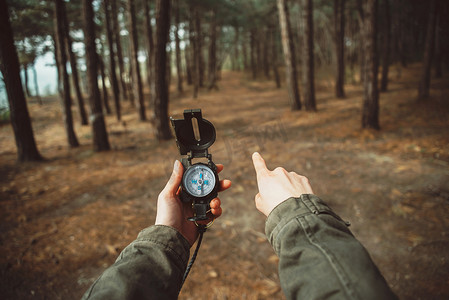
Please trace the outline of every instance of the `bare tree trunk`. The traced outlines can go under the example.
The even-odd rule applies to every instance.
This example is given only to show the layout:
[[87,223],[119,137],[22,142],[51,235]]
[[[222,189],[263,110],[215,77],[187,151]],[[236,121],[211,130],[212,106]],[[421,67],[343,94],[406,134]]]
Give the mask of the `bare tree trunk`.
[[100,95],[97,78],[98,73],[98,56],[96,51],[94,14],[92,4],[92,0],[83,0],[84,37],[85,39],[86,63],[87,70],[89,102],[91,111],[90,119],[92,128],[93,144],[94,151],[105,151],[110,149],[109,142],[102,110]]
[[176,26],[174,35],[175,35],[176,64],[177,76],[177,89],[179,93],[183,92],[182,80],[183,81],[182,77],[181,56],[180,44],[179,31],[180,18],[179,15],[179,0],[175,0],[175,26]]
[[217,75],[216,52],[216,43],[217,33],[216,26],[217,28],[216,18],[216,14],[214,10],[212,10],[211,13],[210,35],[209,54],[208,65],[209,63],[209,71],[208,69],[209,79],[208,90],[210,90],[214,88],[218,90],[218,87],[216,83],[217,78],[216,73]]
[[7,94],[9,104],[11,125],[13,129],[17,149],[18,161],[38,161],[42,159],[39,153],[35,142],[34,135],[24,93],[20,77],[20,66],[14,42],[13,34],[9,18],[8,8],[5,0],[0,0],[0,64],[1,72],[2,72]]
[[110,0],[111,2],[111,11],[113,31],[115,44],[116,44],[117,52],[117,57],[119,68],[119,75],[121,86],[121,91],[125,100],[128,100],[128,94],[127,90],[126,83],[123,76],[125,72],[124,67],[123,57],[121,43],[120,31],[120,27],[118,23],[118,16],[116,2],[118,0]]
[[268,27],[263,29],[264,30],[263,39],[263,51],[262,55],[263,67],[264,74],[266,78],[266,79],[270,79],[270,68],[268,55],[269,55],[270,46],[270,42],[269,31]]
[[290,24],[288,6],[287,8],[286,0],[277,0],[277,4],[279,13],[279,19],[282,37],[282,43],[283,47],[284,57],[286,68],[286,73],[287,87],[292,110],[301,110],[301,105],[299,91],[297,81],[297,76],[295,54],[293,41]]
[[170,25],[170,1],[162,0],[156,0],[156,31],[155,68],[156,95],[155,100],[155,116],[156,138],[159,140],[167,140],[172,137],[169,125],[168,110],[169,95],[168,90],[168,86],[166,82],[166,62],[167,57],[166,48],[168,37],[168,33]]
[[130,41],[131,59],[133,62],[133,78],[136,82],[133,82],[134,97],[137,98],[137,107],[140,121],[146,121],[145,105],[143,97],[142,80],[141,81],[140,68],[138,58],[138,40],[136,23],[135,8],[135,2],[132,0],[127,0],[128,16],[129,25]]
[[362,112],[362,128],[380,129],[379,122],[378,79],[377,80],[378,70],[377,39],[377,0],[365,0],[362,8],[359,12],[360,16],[362,33],[364,66],[363,71],[364,96]]
[[70,31],[69,24],[67,18],[67,13],[64,4],[63,8],[64,18],[63,16],[64,24],[64,35],[70,62],[72,74],[72,80],[77,100],[79,114],[80,116],[81,125],[88,125],[87,115],[84,104],[84,99],[81,92],[79,81],[78,69],[77,64],[76,58],[72,48],[72,43],[73,45],[72,39],[70,35]]
[[58,45],[58,49],[59,73],[62,77],[62,93],[61,104],[63,112],[63,118],[67,137],[67,141],[70,147],[78,147],[79,145],[73,126],[73,120],[71,108],[71,103],[70,88],[69,79],[66,66],[67,61],[65,44],[64,23],[64,0],[55,0],[55,20],[56,42]]
[[[234,26],[235,33],[234,48],[234,70],[238,71],[240,70],[239,55],[239,41],[240,39],[239,28],[236,24],[236,26]],[[216,21],[215,24],[216,26]],[[214,17],[215,19],[215,16]]]
[[247,71],[249,67],[248,60],[247,45],[247,41],[245,32],[243,32],[242,46],[243,58],[243,67],[244,71]]
[[435,73],[435,78],[441,78],[442,76],[442,67],[443,63],[442,58],[442,27],[442,22],[441,20],[442,12],[440,11],[437,12],[437,17],[435,33],[435,57],[434,61]]
[[316,111],[315,89],[314,82],[314,55],[313,51],[314,47],[313,38],[313,7],[312,0],[302,0],[303,4],[304,18],[305,23],[304,34],[304,42],[303,46],[304,52],[303,76],[304,90],[304,99],[305,109],[308,111]]
[[383,6],[385,15],[383,49],[382,74],[380,91],[385,93],[387,90],[388,82],[388,78],[390,59],[390,55],[391,49],[390,45],[391,35],[391,25],[390,8],[390,4],[388,0],[384,0]]
[[192,80],[192,72],[191,59],[192,55],[190,55],[191,47],[192,46],[186,46],[184,50],[184,53],[186,65],[186,75],[187,83],[188,85],[192,85],[193,81]]
[[276,32],[275,28],[272,23],[271,25],[270,23],[269,31],[269,35],[270,39],[271,49],[272,65],[275,83],[276,83],[276,87],[279,88],[281,87],[280,74],[279,76],[278,66],[279,62],[278,61],[278,55],[276,39]]
[[[154,107],[155,90],[154,73],[154,50],[153,31],[151,21],[151,16],[149,6],[149,0],[144,0],[145,19],[145,23],[147,51],[147,80],[150,92],[150,102],[149,100],[150,106],[148,107]],[[151,119],[155,118],[154,117],[154,111],[152,115]]]
[[252,78],[255,79],[257,78],[257,74],[256,59],[255,55],[256,49],[255,33],[255,29],[251,29],[250,32],[250,62],[252,73]]
[[110,4],[109,0],[104,0],[105,19],[108,43],[109,53],[109,61],[110,67],[109,78],[113,89],[115,109],[116,115],[117,120],[120,121],[121,117],[120,95],[118,82],[116,74],[115,54],[114,47],[113,27],[111,23],[111,16],[110,12],[111,12]]
[[106,79],[104,63],[102,59],[103,56],[104,58],[103,45],[102,48],[102,52],[103,52],[101,56],[98,56],[99,67],[100,75],[101,75],[103,103],[106,112],[109,116],[111,113],[111,111],[109,103],[109,98],[108,91],[106,85]]
[[196,29],[197,28],[196,23],[197,15],[198,13],[196,7],[194,7],[194,4],[190,4],[190,10],[189,27],[190,31],[189,34],[190,42],[191,60],[193,64],[192,69],[193,91],[193,98],[198,98],[198,92],[200,84],[200,61],[198,49],[198,44],[197,39],[199,38]]
[[345,98],[344,85],[345,70],[344,53],[344,43],[345,21],[345,13],[344,15],[345,7],[345,0],[334,0],[334,18],[335,38],[335,42],[337,61],[336,84],[335,88],[336,98]]
[[435,32],[436,22],[436,0],[430,0],[430,6],[428,22],[426,36],[425,48],[423,66],[418,92],[418,99],[421,100],[425,99],[429,97],[431,73],[431,68],[434,49]]
[[201,26],[201,20],[198,7],[196,7],[195,10],[195,21],[196,43],[198,64],[197,66],[199,69],[199,87],[203,87],[204,85],[204,63],[202,47],[203,45],[203,38]]
[[34,79],[35,91],[37,99],[39,105],[43,105],[39,90],[37,78],[37,73],[35,65],[35,62],[33,62],[32,67]]
[[28,77],[28,64],[26,63],[23,64],[24,83],[24,84],[26,95],[29,98],[31,98],[31,94],[29,90]]

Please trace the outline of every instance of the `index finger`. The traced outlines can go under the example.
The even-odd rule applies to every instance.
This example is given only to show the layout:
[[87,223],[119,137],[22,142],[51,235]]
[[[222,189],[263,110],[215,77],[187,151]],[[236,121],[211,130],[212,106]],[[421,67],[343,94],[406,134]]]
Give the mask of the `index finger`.
[[258,152],[254,152],[252,156],[253,163],[257,176],[263,175],[269,171],[266,166],[265,160],[262,157]]

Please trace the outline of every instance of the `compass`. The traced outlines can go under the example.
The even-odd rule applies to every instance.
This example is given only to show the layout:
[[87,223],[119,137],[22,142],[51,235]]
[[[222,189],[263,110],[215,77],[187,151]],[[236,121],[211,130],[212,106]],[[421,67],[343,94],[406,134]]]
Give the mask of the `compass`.
[[[210,201],[218,195],[219,180],[216,166],[212,160],[212,155],[208,152],[208,148],[215,142],[216,134],[215,129],[211,122],[202,118],[201,109],[190,109],[184,111],[184,119],[176,119],[170,118],[172,126],[174,127],[177,145],[181,155],[183,156],[181,160],[185,171],[181,183],[181,192],[180,197],[183,202],[191,202],[194,210],[194,216],[188,219],[191,221],[208,220],[207,213],[210,209]],[[207,159],[207,163],[202,162],[192,163],[192,159]]]

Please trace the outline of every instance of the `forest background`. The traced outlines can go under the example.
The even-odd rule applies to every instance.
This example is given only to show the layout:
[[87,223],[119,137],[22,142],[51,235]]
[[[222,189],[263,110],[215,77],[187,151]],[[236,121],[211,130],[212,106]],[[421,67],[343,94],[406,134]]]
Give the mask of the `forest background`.
[[[253,299],[283,298],[277,273],[277,260],[264,235],[264,218],[254,210],[255,178],[250,159],[252,151],[261,151],[271,169],[279,165],[310,177],[315,192],[352,223],[351,230],[366,247],[399,298],[449,298],[448,204],[449,198],[449,76],[449,2],[440,0],[289,0],[218,1],[108,0],[98,1],[0,0],[0,63],[2,86],[9,104],[1,108],[0,147],[0,254],[0,292],[7,298],[77,298],[137,235],[138,231],[154,222],[156,198],[168,177],[174,159],[179,159],[168,117],[180,117],[186,108],[203,108],[203,116],[217,127],[217,141],[211,149],[215,161],[226,165],[222,176],[233,180],[234,186],[222,195],[224,214],[207,235],[198,259],[180,297],[186,299],[198,297]],[[35,63],[44,57],[56,71],[56,94],[38,84],[41,75]]]

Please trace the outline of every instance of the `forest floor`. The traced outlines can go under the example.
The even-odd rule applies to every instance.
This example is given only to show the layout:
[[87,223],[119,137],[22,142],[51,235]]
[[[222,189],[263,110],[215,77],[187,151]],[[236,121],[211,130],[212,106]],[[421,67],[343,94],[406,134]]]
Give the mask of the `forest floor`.
[[[197,260],[181,293],[180,299],[284,299],[277,272],[278,259],[264,236],[264,217],[255,209],[254,198],[257,190],[251,158],[252,151],[260,151],[271,169],[281,166],[307,176],[316,194],[323,198],[342,218],[352,223],[350,229],[365,246],[392,288],[403,299],[449,299],[449,77],[432,81],[431,98],[420,103],[416,99],[420,65],[410,65],[398,79],[393,69],[388,92],[380,94],[380,115],[381,131],[360,130],[362,88],[358,85],[346,85],[346,99],[335,99],[332,83],[324,78],[316,82],[318,112],[291,111],[285,87],[277,89],[272,81],[250,81],[242,73],[224,72],[219,91],[201,91],[198,99],[192,99],[190,89],[181,96],[171,90],[170,115],[181,117],[185,108],[202,108],[204,117],[217,127],[217,140],[210,150],[216,163],[223,163],[225,168],[220,177],[233,180],[233,188],[221,194],[223,214],[206,234]],[[169,177],[173,162],[179,155],[174,140],[159,143],[154,137],[154,130],[150,122],[138,122],[136,111],[124,103],[123,122],[117,122],[113,115],[106,118],[113,151],[101,153],[92,152],[90,127],[75,125],[81,146],[73,150],[67,147],[59,102],[54,98],[46,98],[42,107],[31,101],[29,107],[38,146],[45,162],[18,164],[11,125],[0,126],[0,294],[3,299],[78,299],[104,269],[113,263],[120,251],[137,236],[138,231],[154,223],[157,196]]]

